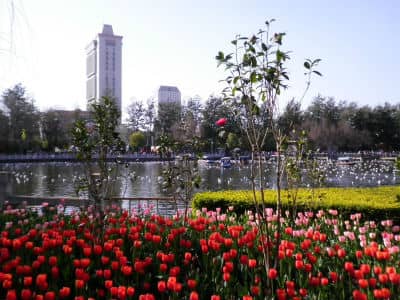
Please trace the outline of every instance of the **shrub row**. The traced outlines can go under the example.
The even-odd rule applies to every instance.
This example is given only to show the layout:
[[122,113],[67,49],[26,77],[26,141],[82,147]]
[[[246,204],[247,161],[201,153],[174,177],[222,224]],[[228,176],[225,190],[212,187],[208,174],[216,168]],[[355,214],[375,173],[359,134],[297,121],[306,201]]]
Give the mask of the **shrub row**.
[[[296,200],[298,210],[303,210],[336,209],[345,215],[357,212],[362,213],[364,217],[375,220],[393,219],[398,222],[400,221],[400,186],[385,186],[383,187],[361,188],[324,188],[312,190],[310,189],[299,189]],[[237,213],[242,213],[247,210],[254,210],[254,202],[251,190],[224,190],[226,191],[208,192],[202,192],[195,195],[192,203],[192,207],[198,209],[205,207],[208,209],[220,208],[225,209],[232,205]],[[265,190],[264,196],[267,207],[275,208],[277,196],[276,190]],[[286,190],[282,190],[282,206],[284,210],[292,208],[293,204],[291,193]],[[261,194],[257,191],[256,196],[259,202],[261,198]]]

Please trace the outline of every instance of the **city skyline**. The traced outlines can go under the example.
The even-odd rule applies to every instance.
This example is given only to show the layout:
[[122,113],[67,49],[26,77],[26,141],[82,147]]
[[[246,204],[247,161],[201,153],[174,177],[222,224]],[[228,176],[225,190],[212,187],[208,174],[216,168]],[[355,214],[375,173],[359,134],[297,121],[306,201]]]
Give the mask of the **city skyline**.
[[[301,96],[305,84],[302,65],[305,58],[322,58],[320,69],[324,76],[314,80],[303,104],[307,106],[315,95],[333,96],[338,100],[356,101],[359,105],[379,105],[385,102],[400,103],[400,91],[394,83],[400,64],[397,50],[400,46],[396,37],[400,31],[399,4],[395,1],[387,1],[383,4],[370,1],[338,1],[334,3],[322,3],[318,1],[304,1],[300,3],[264,1],[222,1],[216,4],[212,1],[195,2],[177,1],[144,3],[136,1],[119,1],[117,5],[110,1],[57,1],[39,0],[32,2],[20,0],[0,0],[0,92],[19,82],[23,84],[42,110],[50,107],[70,109],[86,107],[85,46],[103,24],[112,24],[115,32],[124,36],[124,52],[122,74],[122,104],[124,108],[134,99],[144,101],[155,96],[160,85],[178,86],[182,94],[182,99],[199,95],[205,101],[210,94],[220,95],[223,85],[218,82],[226,76],[222,69],[218,69],[214,58],[218,51],[232,51],[230,41],[238,34],[246,35],[257,32],[268,18],[276,18],[271,31],[286,32],[284,48],[292,51],[289,65],[291,89],[284,93],[282,101]],[[14,14],[11,16],[10,3],[14,4]],[[241,15],[244,10],[248,16]]]

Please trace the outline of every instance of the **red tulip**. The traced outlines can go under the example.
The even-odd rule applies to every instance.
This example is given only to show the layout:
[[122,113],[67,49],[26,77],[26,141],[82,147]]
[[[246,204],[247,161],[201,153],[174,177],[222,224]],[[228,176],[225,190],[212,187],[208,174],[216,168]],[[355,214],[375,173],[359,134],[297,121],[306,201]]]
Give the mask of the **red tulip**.
[[139,296],[139,300],[155,300],[155,298],[153,294],[143,294]]
[[241,264],[247,265],[248,263],[248,256],[246,255],[242,255],[241,254],[240,259]]
[[197,282],[197,281],[192,279],[188,279],[187,282],[188,287],[192,290],[196,288]]
[[75,281],[75,286],[77,289],[81,289],[83,288],[85,284],[83,280],[77,279]]
[[308,293],[307,289],[303,288],[300,288],[299,293],[302,297],[306,297]]
[[161,264],[160,265],[160,271],[164,273],[168,270],[168,265],[164,263],[163,263]]
[[277,295],[277,299],[280,300],[285,300],[287,299],[287,295],[285,290],[283,289],[277,289],[276,291]]
[[166,287],[166,282],[164,281],[159,281],[157,285],[158,290],[159,292],[163,293],[166,291],[167,285]]
[[321,285],[324,286],[328,285],[329,283],[329,282],[328,278],[324,277],[322,277],[321,280]]
[[278,274],[277,270],[273,268],[270,268],[268,272],[268,277],[271,279],[276,279]]
[[184,257],[184,259],[190,261],[192,258],[192,254],[189,252],[185,252]]
[[56,299],[56,295],[54,291],[49,291],[45,293],[44,299],[47,300],[52,300]]
[[193,291],[192,291],[189,297],[189,300],[198,300],[199,298],[199,296],[197,292]]
[[377,283],[377,279],[372,277],[373,278],[369,278],[368,280],[369,286],[373,287],[373,288],[375,287]]
[[344,269],[348,272],[352,272],[354,270],[353,263],[351,262],[345,262],[344,267]]
[[31,286],[33,281],[32,277],[30,276],[26,276],[28,277],[24,277],[23,282],[25,287],[26,286]]
[[109,289],[113,286],[113,281],[111,280],[106,280],[105,282],[105,286],[108,290]]
[[64,287],[60,289],[59,294],[60,298],[68,298],[70,294],[71,290],[70,287]]
[[256,259],[250,259],[249,258],[248,263],[249,268],[255,268],[257,264],[257,263]]
[[133,296],[135,292],[135,288],[131,286],[127,287],[127,288],[126,292],[129,297],[133,297]]
[[103,250],[101,245],[94,245],[93,250],[94,254],[97,256],[101,255],[102,254],[102,250]]
[[88,257],[90,256],[92,252],[92,248],[88,247],[85,247],[83,250],[84,256]]
[[121,272],[125,275],[123,276],[128,276],[132,274],[132,267],[130,266],[123,266],[122,268],[121,266]]
[[220,118],[217,122],[216,120],[216,125],[220,127],[225,126],[227,123],[227,119],[225,118]]
[[7,292],[6,299],[7,300],[15,300],[19,299],[17,297],[16,291],[14,290],[10,290]]
[[369,284],[367,279],[359,279],[358,282],[359,287],[363,289],[364,289],[368,288]]
[[118,294],[118,287],[111,287],[110,292],[113,297],[113,300]]
[[29,289],[22,289],[21,294],[21,299],[24,300],[30,300],[32,296],[32,291]]
[[353,299],[356,300],[367,300],[367,295],[358,290],[354,290],[352,294],[353,294]]
[[295,263],[295,268],[300,270],[304,268],[304,264],[302,260],[296,260]]

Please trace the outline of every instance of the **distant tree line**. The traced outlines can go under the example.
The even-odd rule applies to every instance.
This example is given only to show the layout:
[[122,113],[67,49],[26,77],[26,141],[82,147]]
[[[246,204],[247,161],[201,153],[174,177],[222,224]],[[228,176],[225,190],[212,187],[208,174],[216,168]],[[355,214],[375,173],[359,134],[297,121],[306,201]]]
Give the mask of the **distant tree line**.
[[[275,122],[289,135],[305,131],[313,148],[329,152],[373,150],[394,151],[400,150],[400,104],[386,104],[378,106],[358,106],[355,102],[337,101],[332,97],[325,97],[320,95],[315,97],[307,108],[302,109],[300,103],[293,100],[288,102]],[[182,142],[196,139],[204,152],[229,151],[239,148],[243,151],[249,150],[249,145],[239,125],[239,106],[229,105],[220,97],[210,96],[203,104],[197,99],[189,99],[184,106],[172,104],[158,106],[154,99],[145,103],[137,101],[130,104],[128,108],[127,128],[125,139],[133,151],[150,151],[150,146],[157,145],[159,139],[167,137],[176,142]],[[68,150],[72,142],[71,130],[75,121],[87,117],[85,113],[79,110],[68,112],[51,109],[41,113],[20,83],[2,92],[0,100],[0,153],[16,153],[62,150]],[[265,145],[265,151],[275,151],[272,136]],[[227,123],[222,131],[215,123],[221,118],[227,118]]]
[[74,122],[82,117],[82,111],[76,110],[67,114],[63,111],[52,109],[42,112],[35,106],[34,99],[29,96],[24,88],[20,83],[6,90],[2,94],[0,100],[0,153],[19,153],[48,151],[52,152],[57,149],[63,150],[68,149],[72,141],[71,131],[73,127]]
[[[326,97],[319,95],[314,98],[309,106],[303,110],[300,103],[292,100],[287,103],[276,122],[288,136],[305,131],[312,147],[324,152],[365,151],[400,151],[400,104],[386,104],[373,107],[367,105],[359,107],[355,102],[337,101],[332,97]],[[250,150],[247,140],[239,125],[239,106],[228,105],[221,97],[210,96],[203,105],[198,101],[190,98],[186,106],[178,107],[171,105],[160,107],[157,115],[155,111],[155,103],[153,102],[147,107],[136,102],[132,103],[128,112],[128,120],[131,132],[142,132],[145,141],[155,140],[163,134],[178,142],[190,139],[198,139],[201,143],[204,152],[215,152],[218,148],[230,151],[236,148],[243,150]],[[221,118],[227,118],[227,124],[224,128],[224,135],[215,123]],[[274,151],[274,143],[271,135],[267,140],[264,151]],[[138,120],[144,120],[140,123],[134,123]],[[133,109],[140,105],[141,109]]]

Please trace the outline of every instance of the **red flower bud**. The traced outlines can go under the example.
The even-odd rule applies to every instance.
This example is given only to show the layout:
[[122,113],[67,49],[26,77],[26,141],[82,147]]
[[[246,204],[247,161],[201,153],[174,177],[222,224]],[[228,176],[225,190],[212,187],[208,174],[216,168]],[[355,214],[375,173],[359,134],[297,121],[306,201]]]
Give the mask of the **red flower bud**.
[[217,122],[216,120],[216,125],[220,127],[221,127],[227,124],[227,119],[225,118],[220,118]]

